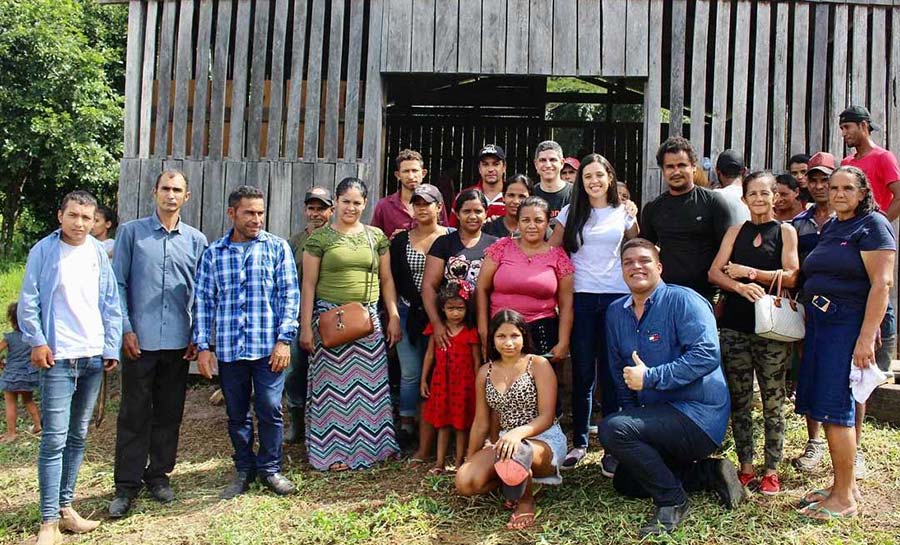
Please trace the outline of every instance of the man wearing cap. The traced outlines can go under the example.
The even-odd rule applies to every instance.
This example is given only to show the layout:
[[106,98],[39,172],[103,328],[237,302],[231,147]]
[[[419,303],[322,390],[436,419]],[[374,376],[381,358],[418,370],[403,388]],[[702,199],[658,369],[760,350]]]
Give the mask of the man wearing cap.
[[534,195],[545,199],[549,205],[550,219],[554,220],[563,207],[569,204],[572,189],[572,185],[565,182],[560,175],[563,164],[563,152],[561,146],[556,141],[548,140],[538,144],[534,156],[534,166],[539,176],[540,182],[535,184]]
[[[422,183],[428,172],[424,167],[424,162],[421,154],[415,150],[404,149],[398,155],[395,160],[396,169],[394,174],[399,186],[396,192],[378,201],[373,214],[371,225],[380,229],[391,239],[400,231],[412,228],[416,223],[410,201],[414,190],[418,184]],[[442,209],[440,224],[447,225],[447,219],[446,214]]]
[[893,223],[900,215],[900,179],[900,170],[896,157],[889,151],[877,145],[872,141],[870,133],[879,129],[871,120],[869,111],[863,106],[851,106],[840,114],[839,121],[841,133],[845,144],[849,147],[855,148],[855,153],[844,158],[841,162],[841,166],[855,166],[864,172],[872,188],[875,201]]
[[746,170],[742,155],[736,150],[730,149],[720,153],[715,166],[720,187],[714,190],[725,199],[731,210],[734,223],[740,224],[750,220],[750,213],[748,207],[742,200],[743,194],[742,180]]
[[[304,413],[306,397],[308,364],[309,354],[298,345],[299,334],[291,344],[291,362],[285,373],[284,391],[291,420],[291,426],[284,436],[284,441],[288,443],[297,443],[303,440],[305,417]],[[288,241],[293,254],[296,264],[298,281],[302,282],[302,269],[303,245],[312,232],[329,224],[333,211],[333,200],[330,190],[320,187],[312,187],[304,196],[306,227]]]
[[575,182],[578,170],[580,166],[580,161],[573,157],[566,157],[563,161],[563,165],[559,176],[565,181],[570,184]]
[[[480,179],[476,184],[462,189],[460,193],[469,190],[476,189],[484,193],[488,203],[486,213],[488,221],[505,216],[505,204],[503,198],[503,183],[506,172],[506,156],[503,148],[495,144],[488,144],[481,149],[478,156],[478,167]],[[450,226],[459,228],[458,219],[455,214],[450,214]],[[450,203],[451,207],[455,205],[455,196],[454,202]]]

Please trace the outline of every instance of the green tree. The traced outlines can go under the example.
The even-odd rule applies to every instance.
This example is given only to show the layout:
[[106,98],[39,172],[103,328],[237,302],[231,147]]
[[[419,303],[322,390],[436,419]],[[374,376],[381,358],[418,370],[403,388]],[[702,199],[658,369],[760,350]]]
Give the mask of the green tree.
[[[20,220],[30,218],[26,225],[19,225],[20,240],[26,244],[55,225],[55,211],[61,195],[75,188],[89,189],[104,201],[114,199],[122,138],[121,134],[123,99],[114,82],[121,70],[121,45],[124,40],[124,20],[120,15],[100,15],[91,0],[1,0],[0,5],[0,94],[0,189],[2,221],[0,225],[0,243],[5,254],[11,250]],[[121,23],[121,31],[97,27]]]

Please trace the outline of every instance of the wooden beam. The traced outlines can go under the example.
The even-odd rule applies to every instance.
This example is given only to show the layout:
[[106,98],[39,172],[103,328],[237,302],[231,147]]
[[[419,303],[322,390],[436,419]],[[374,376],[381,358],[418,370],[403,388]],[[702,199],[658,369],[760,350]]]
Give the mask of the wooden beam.
[[[309,57],[306,82],[306,100],[304,116],[304,136],[303,157],[307,160],[314,160],[318,158],[320,119],[320,102],[322,86],[321,76],[322,72],[324,29],[325,5],[326,0],[312,0],[313,6],[309,40]],[[376,36],[380,43],[382,38],[380,31]]]
[[[413,6],[412,25],[411,72],[432,72],[434,68],[435,38],[435,0],[416,0]],[[351,40],[350,46],[352,50],[354,40]],[[361,40],[355,40],[358,44]]]
[[[613,30],[627,20],[627,0],[603,0],[602,18],[604,29],[602,40],[602,62],[603,76],[624,76],[626,63],[625,54],[625,43],[620,32],[616,32]],[[642,32],[648,32],[647,28]]]
[[528,73],[538,75],[548,75],[552,73],[553,9],[553,3],[546,0],[530,0],[529,17],[528,59],[529,63]]
[[159,37],[159,52],[156,79],[157,91],[154,146],[153,156],[164,157],[168,155],[170,107],[171,105],[170,92],[172,77],[172,64],[175,33],[175,24],[177,3],[173,2],[162,2],[163,14]]
[[[844,144],[840,133],[838,116],[847,106],[848,87],[847,66],[849,46],[848,33],[842,32],[834,37],[831,71],[831,94],[829,106],[827,126],[832,127],[825,141],[826,148],[836,157],[844,157]],[[836,5],[834,15],[834,28],[843,29],[849,28],[849,9],[847,5]]]
[[669,111],[670,109],[669,136],[682,135],[684,107],[686,37],[687,21],[687,0],[674,0],[672,11],[670,77]]
[[272,40],[272,53],[270,83],[270,93],[266,148],[265,158],[274,159],[284,156],[281,151],[284,104],[285,80],[285,52],[289,5],[289,0],[276,0]]
[[384,114],[384,85],[382,79],[380,61],[381,55],[384,0],[370,0],[369,36],[366,69],[365,109],[364,114],[363,157],[370,196],[368,210],[373,210],[381,191],[382,181],[381,177],[383,156],[384,136],[383,118]]
[[750,40],[741,38],[751,36],[751,4],[747,2],[738,2],[733,32],[738,38],[734,43],[734,55],[733,76],[731,82],[732,101],[731,118],[731,137],[730,148],[745,154],[745,140],[747,129],[747,113],[750,55]]
[[[483,31],[482,26],[482,0],[459,0],[459,24],[457,41],[458,45],[458,59],[457,72],[462,73],[479,73],[481,69]],[[391,23],[393,30],[393,19]]]
[[649,16],[649,0],[628,0],[626,16],[626,30],[625,75],[632,77],[646,77],[648,73],[648,35],[647,28]]
[[123,149],[124,157],[130,159],[138,156],[140,141],[140,129],[141,121],[140,112],[143,59],[145,20],[147,13],[146,5],[142,2],[132,2],[129,7],[127,34],[124,120],[124,145]]
[[[578,42],[577,29],[580,25],[577,14],[577,0],[554,0],[553,5],[553,31],[552,52],[553,62],[552,73],[556,76],[571,76],[577,73],[577,57]],[[596,44],[582,44],[588,47],[596,47]]]
[[491,1],[482,3],[481,33],[482,37],[481,52],[481,73],[505,73],[507,18],[507,6],[505,1]]
[[[435,16],[434,71],[438,73],[456,73],[458,64],[458,47],[459,7],[458,0],[440,0],[435,3]],[[370,34],[372,26],[370,21]]]
[[222,159],[224,155],[224,126],[228,71],[232,12],[232,5],[231,0],[219,0],[215,32],[215,47],[212,68],[212,75],[208,145],[208,157],[215,159]]
[[602,74],[602,47],[601,0],[578,0],[577,10],[578,24],[570,27],[570,29],[577,29],[577,74],[594,76]]
[[[299,149],[300,118],[303,106],[302,102],[304,74],[304,55],[292,53],[290,82],[290,89],[287,107],[287,116],[285,132],[284,156],[289,160],[296,160],[299,156]],[[294,0],[294,16],[292,28],[292,52],[298,52],[305,51],[307,12],[307,0]]]
[[193,2],[182,1],[180,6],[180,10],[177,34],[177,48],[175,74],[175,87],[173,111],[172,146],[172,157],[182,159],[186,156],[187,140],[187,128],[190,84],[192,79],[193,58],[195,49],[192,42],[193,32],[194,7]]
[[325,109],[325,122],[323,143],[324,159],[333,161],[337,159],[339,145],[338,141],[339,133],[341,82],[341,67],[343,54],[344,4],[344,0],[332,0],[327,79]]
[[[359,160],[361,154],[358,150],[358,135],[361,69],[362,57],[362,39],[350,40],[348,55],[347,78],[344,123],[345,127],[344,134],[344,148],[343,155],[345,159]],[[350,7],[350,36],[363,36],[363,28],[364,0],[351,0]]]
[[716,24],[715,29],[716,33],[714,66],[713,71],[713,90],[711,140],[709,153],[711,157],[717,157],[725,148],[725,140],[726,124],[728,116],[727,104],[729,80],[728,76],[729,58],[729,38],[731,19],[729,0],[717,0],[716,8]]
[[[749,143],[749,168],[756,170],[770,168],[771,164],[767,157],[768,132],[769,90],[769,75],[772,68],[769,64],[771,20],[771,4],[767,1],[759,1],[756,6],[756,38],[754,42],[755,54],[753,84],[753,112],[750,120]],[[776,108],[780,108],[782,104],[776,104]]]
[[662,184],[658,168],[655,168],[655,156],[660,143],[660,130],[662,79],[662,61],[663,7],[660,2],[651,2],[650,7],[650,19],[648,45],[650,54],[648,67],[650,72],[645,84],[644,111],[644,139],[642,185],[641,195],[642,204],[646,204],[660,193]]
[[[241,159],[246,155],[244,150],[248,78],[248,55],[250,35],[250,2],[239,1],[237,5],[232,73],[232,88],[231,111],[229,126],[229,141],[227,157],[231,159]],[[229,169],[226,164],[226,174]]]
[[204,146],[208,129],[207,120],[207,104],[209,96],[210,86],[209,68],[212,30],[213,5],[211,0],[201,0],[199,8],[199,18],[195,64],[196,68],[195,73],[194,97],[193,101],[190,156],[199,160],[207,155]]
[[794,5],[793,36],[793,65],[788,73],[793,73],[790,120],[791,136],[789,144],[790,154],[807,153],[806,123],[807,101],[807,73],[809,33],[809,4],[801,2]]
[[411,63],[412,23],[412,0],[388,0],[389,12],[387,38],[387,55],[384,70],[391,72],[409,72]]
[[[827,32],[815,32],[813,38],[813,65],[809,106],[810,115],[808,147],[811,153],[825,149],[826,141],[824,137],[825,122],[824,117],[826,110],[826,97],[828,66],[827,62],[828,36]],[[815,16],[816,20],[815,28],[827,28],[830,6],[820,3],[816,8]]]
[[787,91],[787,63],[789,16],[789,5],[780,2],[775,5],[776,12],[774,61],[773,73],[780,76],[773,78],[772,120],[771,143],[772,150],[771,167],[777,171],[782,171],[786,167],[787,153]]
[[709,34],[709,22],[710,0],[698,0],[695,6],[691,68],[691,85],[690,118],[691,122],[690,137],[693,145],[699,154],[703,155],[705,151],[706,103],[707,71],[707,50]]
[[529,0],[507,0],[506,32],[505,65],[506,74],[524,74],[528,72],[529,25],[522,23],[529,20]]

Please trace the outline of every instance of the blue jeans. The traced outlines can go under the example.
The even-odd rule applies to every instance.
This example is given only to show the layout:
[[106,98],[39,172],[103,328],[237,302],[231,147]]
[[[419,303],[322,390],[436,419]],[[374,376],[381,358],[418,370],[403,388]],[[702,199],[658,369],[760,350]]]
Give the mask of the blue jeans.
[[403,336],[396,346],[401,372],[399,413],[401,417],[415,417],[420,399],[420,383],[424,357],[427,347],[427,338],[419,337],[418,343],[411,343],[406,332],[406,325],[409,309],[407,305],[400,303],[398,307],[400,319],[400,325]]
[[887,309],[880,328],[881,333],[882,345],[876,351],[876,362],[878,367],[885,372],[889,372],[892,360],[896,358],[897,352],[896,344],[897,340],[897,320],[895,310],[889,300]]
[[[220,384],[225,398],[229,434],[234,450],[233,460],[237,471],[253,474],[268,475],[280,472],[282,460],[283,421],[281,403],[285,377],[283,372],[273,372],[270,367],[269,358],[265,357],[255,360],[240,360],[232,362],[221,362],[219,366]],[[254,407],[258,423],[259,447],[257,454],[253,452],[254,436],[253,422],[250,412],[251,393],[255,396]]]
[[103,364],[100,356],[87,358],[56,360],[55,366],[40,371],[40,388],[43,431],[40,444],[38,460],[38,472],[41,516],[43,523],[60,519],[59,509],[72,504],[78,473],[84,456],[85,442],[91,417],[102,382]]
[[609,369],[606,342],[606,311],[612,301],[623,296],[621,294],[575,293],[573,302],[574,320],[570,346],[573,378],[572,383],[573,446],[585,448],[588,444],[588,429],[591,417],[594,385],[599,377],[602,415],[606,416],[617,411],[619,407],[614,383]]
[[307,393],[309,362],[309,353],[299,346],[299,333],[290,346],[290,353],[291,363],[284,372],[284,392],[287,402],[289,409],[303,409],[305,405]]
[[704,472],[707,465],[703,461],[718,448],[699,426],[678,410],[667,404],[658,404],[622,410],[604,419],[599,428],[599,438],[604,448],[620,461],[612,485],[621,494],[631,497],[651,497],[658,507],[681,505],[687,498],[687,493],[705,489],[709,483]]

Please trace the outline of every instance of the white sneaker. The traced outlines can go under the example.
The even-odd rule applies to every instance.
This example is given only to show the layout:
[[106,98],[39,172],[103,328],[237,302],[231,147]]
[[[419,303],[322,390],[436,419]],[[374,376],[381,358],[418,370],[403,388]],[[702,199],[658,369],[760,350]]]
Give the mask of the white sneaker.
[[856,480],[865,479],[867,476],[867,468],[864,456],[861,451],[857,450],[854,467],[854,472]]
[[583,459],[586,454],[586,448],[582,447],[575,447],[569,451],[564,460],[560,468],[564,470],[573,469]]
[[820,464],[825,453],[827,446],[824,440],[820,439],[809,439],[803,453],[798,457],[792,460],[792,465],[799,470],[806,472],[816,469]]

